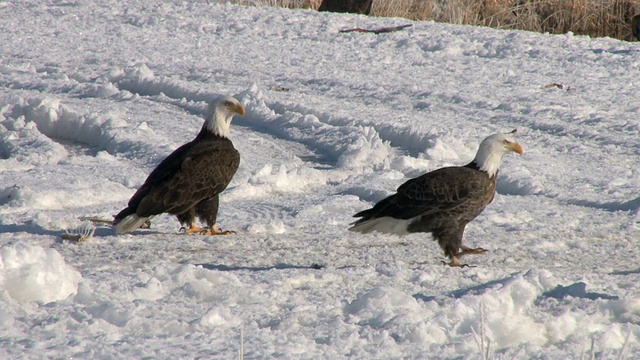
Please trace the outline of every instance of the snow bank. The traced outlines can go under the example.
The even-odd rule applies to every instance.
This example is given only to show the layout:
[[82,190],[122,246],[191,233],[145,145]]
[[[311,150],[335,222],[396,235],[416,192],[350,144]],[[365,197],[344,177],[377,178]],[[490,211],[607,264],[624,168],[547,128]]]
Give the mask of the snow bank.
[[354,323],[363,328],[363,334],[368,333],[367,329],[372,330],[383,330],[389,337],[390,345],[396,342],[409,342],[426,345],[441,344],[447,341],[446,333],[437,324],[430,321],[433,317],[432,312],[424,307],[412,296],[392,288],[378,287],[358,295],[355,299],[345,306],[345,313],[350,317],[349,321]]
[[20,242],[14,245],[8,245],[0,248],[0,288],[13,299],[17,301],[35,301],[50,302],[64,299],[77,292],[78,284],[82,278],[81,274],[72,267],[67,265],[61,255],[55,249],[45,249],[41,247]]
[[229,308],[221,306],[214,306],[205,313],[201,318],[196,321],[197,324],[207,327],[235,327],[241,324],[242,320],[233,314]]
[[[155,156],[167,141],[164,137],[155,133],[147,123],[130,119],[124,110],[112,110],[100,100],[85,99],[84,103],[75,104],[69,99],[62,99],[52,96],[39,96],[23,97],[17,96],[10,99],[7,105],[3,108],[4,118],[0,124],[0,159],[13,160],[4,166],[10,170],[16,163],[23,167],[27,164],[33,165],[56,164],[62,161],[68,161],[69,156],[81,153],[103,158],[107,155],[121,155],[135,159]],[[79,110],[76,106],[87,107]]]
[[365,169],[370,170],[382,168],[389,162],[393,154],[390,144],[380,138],[379,134],[373,127],[349,125],[352,121],[345,119],[335,119],[330,114],[317,113],[312,110],[298,106],[269,100],[255,84],[245,91],[236,96],[245,106],[247,114],[244,120],[238,120],[239,124],[263,127],[268,132],[278,137],[299,142],[320,153],[337,167],[343,169]]
[[515,347],[522,344],[541,345],[547,341],[544,326],[536,316],[536,310],[533,305],[535,300],[544,290],[550,281],[551,273],[547,271],[531,271],[524,273],[517,273],[503,279],[475,287],[454,292],[454,296],[461,300],[454,303],[454,313],[458,314],[460,323],[457,331],[462,334],[472,335],[472,327],[477,334],[483,326],[487,336],[497,348]]
[[272,164],[266,164],[248,178],[246,183],[234,187],[227,190],[224,194],[223,201],[230,201],[247,198],[260,198],[276,194],[297,193],[303,192],[318,186],[326,184],[327,178],[325,174],[317,170],[304,167],[295,167],[290,169],[284,164],[276,166]]
[[356,139],[345,148],[338,158],[337,166],[346,169],[365,169],[369,170],[380,169],[387,167],[390,160],[391,148],[388,142],[383,141],[377,131],[372,127],[359,127],[358,130],[362,137]]
[[[146,286],[149,291],[144,297],[149,298],[153,293],[157,299],[167,294],[178,295],[184,296],[192,301],[203,302],[215,301],[220,295],[216,289],[219,286],[235,286],[240,282],[233,274],[206,269],[201,266],[186,265],[180,266],[168,266],[160,266],[155,269],[153,279]],[[149,288],[149,284],[154,284],[159,283]]]
[[[360,293],[343,308],[348,322],[360,327],[360,336],[367,338],[377,334],[375,340],[376,346],[388,346],[392,348],[399,344],[412,344],[427,347],[445,343],[453,346],[458,354],[478,351],[476,341],[483,333],[485,345],[490,342],[492,349],[509,349],[514,355],[517,348],[525,346],[535,350],[551,344],[561,346],[567,340],[578,338],[593,338],[598,349],[620,349],[624,344],[627,326],[611,321],[616,318],[630,320],[638,316],[632,314],[638,309],[638,300],[622,299],[602,293],[584,291],[587,285],[581,282],[564,287],[559,285],[551,272],[543,270],[529,270],[468,288],[453,291],[447,297],[431,296],[420,293],[414,295],[388,287],[376,287]],[[558,306],[556,298],[565,303],[564,311],[553,314],[548,319],[548,306]],[[600,319],[597,325],[580,326],[587,316]],[[583,350],[591,345],[583,341]]]
[[0,159],[5,160],[0,162],[2,167],[11,170],[15,168],[14,163],[20,164],[19,168],[23,168],[27,165],[36,166],[47,164],[54,164],[68,156],[68,153],[63,146],[53,141],[48,137],[40,132],[35,123],[28,120],[23,116],[16,117],[18,118],[5,120],[0,127]]
[[114,77],[110,80],[115,82],[118,88],[131,93],[143,96],[163,96],[174,99],[182,99],[187,98],[193,101],[203,101],[207,102],[220,95],[213,95],[198,88],[193,88],[182,82],[160,76],[155,76],[154,72],[144,63],[138,63],[128,69],[124,75]]

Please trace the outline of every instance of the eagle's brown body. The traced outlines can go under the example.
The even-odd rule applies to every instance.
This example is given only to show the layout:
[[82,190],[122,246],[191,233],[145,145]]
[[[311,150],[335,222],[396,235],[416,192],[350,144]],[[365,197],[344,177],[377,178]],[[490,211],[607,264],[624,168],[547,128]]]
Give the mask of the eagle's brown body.
[[[153,170],[144,183],[129,200],[128,206],[115,216],[113,223],[117,233],[126,233],[139,228],[153,216],[164,213],[174,214],[185,227],[185,232],[215,235],[232,233],[220,231],[216,226],[219,203],[219,195],[229,184],[238,168],[240,156],[229,138],[231,120],[235,114],[244,116],[245,110],[238,100],[232,97],[222,97],[210,103],[205,121],[200,131],[194,140],[181,146],[168,156]],[[196,215],[209,229],[198,228],[195,223]]]
[[493,199],[496,191],[496,181],[501,160],[505,153],[512,151],[522,154],[522,147],[508,134],[495,134],[485,139],[481,144],[473,161],[467,165],[441,168],[405,182],[398,188],[396,193],[380,201],[371,208],[353,215],[359,218],[349,230],[362,233],[378,232],[403,236],[412,233],[431,233],[445,253],[451,259],[450,266],[465,266],[458,261],[462,255],[485,252],[481,247],[475,249],[464,246],[462,240],[466,225],[478,216]]
[[386,198],[377,203],[373,208],[357,213],[354,217],[362,217],[354,223],[354,227],[374,218],[390,217],[395,219],[410,220],[406,228],[407,233],[423,232],[432,234],[444,251],[446,256],[453,258],[462,246],[462,239],[465,227],[470,221],[477,217],[494,198],[496,185],[496,176],[489,177],[487,173],[476,169],[471,164],[466,167],[447,167],[436,170],[405,182],[397,189],[397,193]]

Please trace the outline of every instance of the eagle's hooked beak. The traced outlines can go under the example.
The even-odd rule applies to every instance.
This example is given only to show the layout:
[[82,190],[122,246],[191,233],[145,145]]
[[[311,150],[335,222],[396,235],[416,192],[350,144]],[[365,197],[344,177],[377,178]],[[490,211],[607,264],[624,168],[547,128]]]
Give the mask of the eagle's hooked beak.
[[245,113],[245,109],[242,105],[238,104],[238,105],[232,108],[232,111],[243,117],[244,117]]
[[523,147],[517,142],[513,142],[508,144],[507,144],[506,148],[509,150],[513,151],[521,155],[523,154]]

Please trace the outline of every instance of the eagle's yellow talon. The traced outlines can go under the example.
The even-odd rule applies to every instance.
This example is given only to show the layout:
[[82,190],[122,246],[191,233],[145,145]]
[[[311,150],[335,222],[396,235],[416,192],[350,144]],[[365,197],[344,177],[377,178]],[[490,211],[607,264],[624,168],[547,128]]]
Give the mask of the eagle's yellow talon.
[[451,262],[448,263],[444,261],[441,261],[443,265],[447,265],[451,267],[456,267],[463,268],[467,267],[471,268],[472,267],[477,267],[475,266],[469,265],[465,263],[460,263],[458,259],[457,258],[453,258]]
[[236,232],[234,231],[223,231],[219,229],[215,224],[214,226],[207,231],[206,231],[205,235],[229,235],[236,234]]
[[207,232],[207,230],[193,225],[183,231],[186,234],[203,234]]

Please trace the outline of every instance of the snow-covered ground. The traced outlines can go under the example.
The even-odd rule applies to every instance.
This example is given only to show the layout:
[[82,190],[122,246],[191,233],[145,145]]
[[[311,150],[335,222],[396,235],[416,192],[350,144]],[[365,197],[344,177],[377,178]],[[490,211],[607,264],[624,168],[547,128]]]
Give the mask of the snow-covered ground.
[[[363,359],[496,358],[515,359],[640,358],[640,44],[568,35],[552,35],[299,10],[245,7],[201,1],[11,0],[0,2],[0,358],[130,358]],[[243,159],[237,174],[221,199],[219,226],[238,235],[217,237],[179,235],[177,219],[164,214],[153,219],[151,229],[118,236],[109,226],[96,225],[94,236],[79,245],[59,236],[90,226],[81,216],[109,219],[120,210],[158,162],[199,131],[207,101],[222,94],[235,96],[246,106],[247,116],[233,120],[232,138]],[[477,267],[459,269],[442,266],[443,252],[428,236],[361,235],[346,231],[354,215],[392,192],[407,179],[442,166],[467,164],[485,135],[514,130],[525,151],[523,156],[505,156],[494,202],[466,228],[465,243],[491,250],[464,260]],[[412,23],[412,27],[388,34],[340,33],[343,28],[392,26]]]

